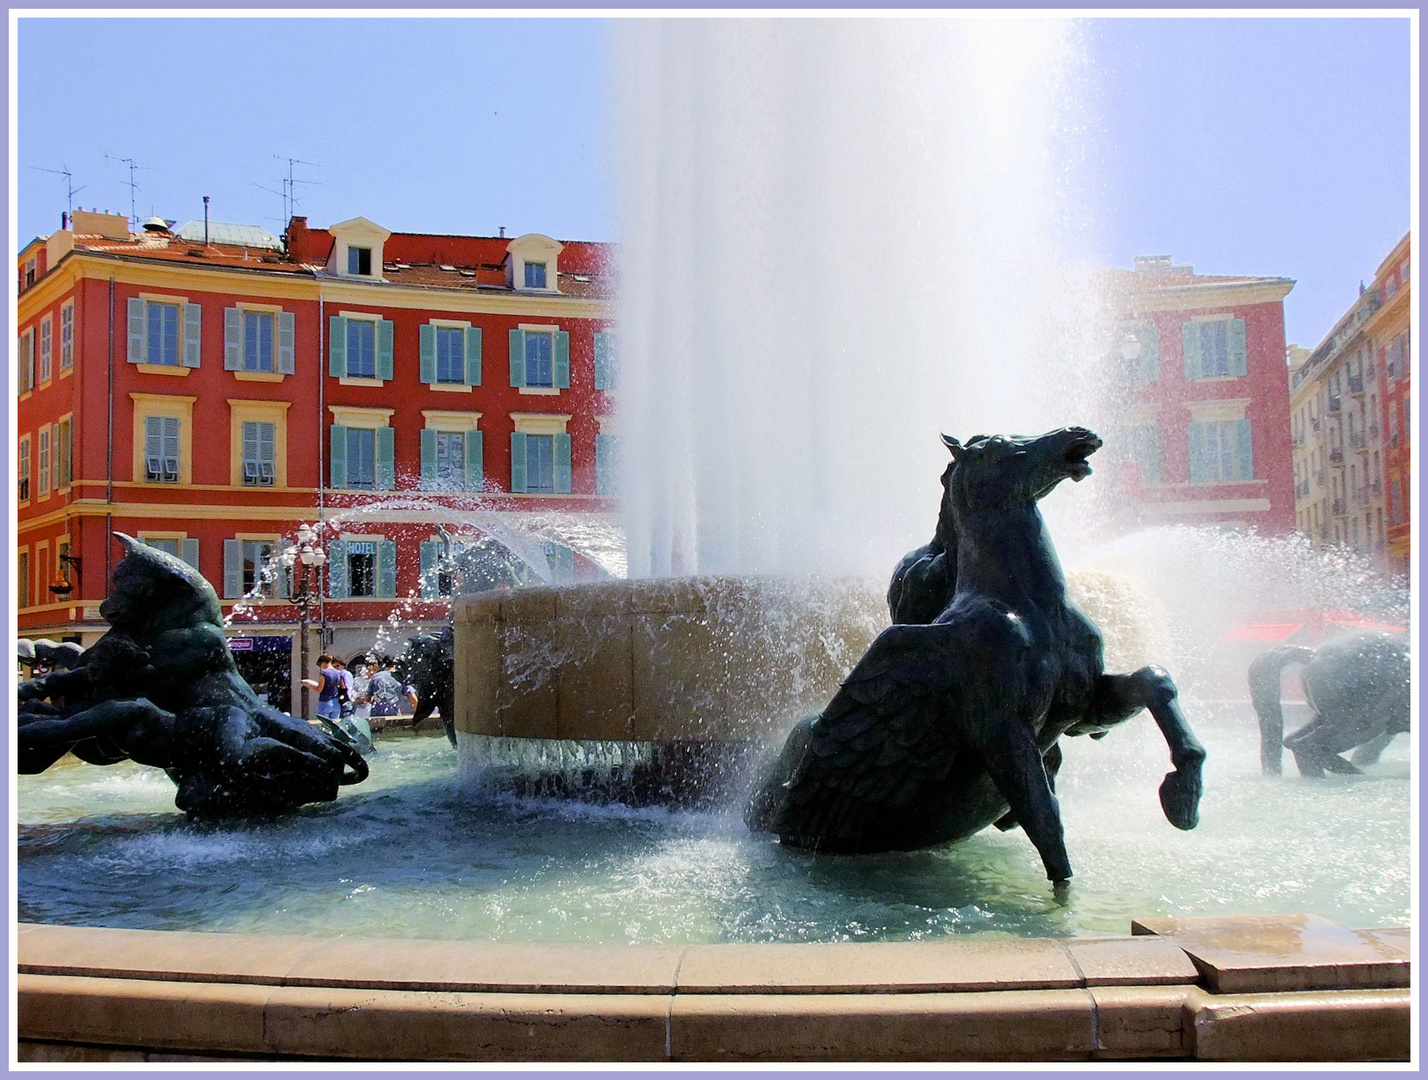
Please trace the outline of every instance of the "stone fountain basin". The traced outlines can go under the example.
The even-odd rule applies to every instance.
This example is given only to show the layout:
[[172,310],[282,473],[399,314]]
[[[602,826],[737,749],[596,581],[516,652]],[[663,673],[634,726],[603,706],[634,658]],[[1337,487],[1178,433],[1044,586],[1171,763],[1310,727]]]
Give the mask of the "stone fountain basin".
[[231,1060],[782,1062],[807,1061],[1009,1061],[1082,1060],[1353,1061],[1410,1059],[1409,930],[1351,931],[1314,915],[1139,920],[1127,938],[789,945],[627,946],[511,945],[466,942],[289,937],[21,925],[18,932],[18,1059],[55,1062]]

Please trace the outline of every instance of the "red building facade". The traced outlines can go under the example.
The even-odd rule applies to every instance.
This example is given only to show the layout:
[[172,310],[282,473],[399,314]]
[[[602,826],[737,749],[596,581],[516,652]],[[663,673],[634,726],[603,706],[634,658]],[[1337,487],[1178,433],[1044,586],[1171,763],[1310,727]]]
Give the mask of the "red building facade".
[[1133,272],[1113,271],[1107,280],[1118,320],[1116,340],[1125,405],[1112,435],[1123,463],[1123,478],[1137,517],[1144,523],[1190,523],[1255,528],[1269,532],[1292,531],[1296,522],[1285,359],[1283,299],[1295,284],[1290,279],[1196,275],[1190,267],[1173,265],[1168,257],[1137,257]]
[[[384,632],[394,607],[413,625],[444,620],[446,577],[433,572],[442,552],[496,536],[525,538],[520,555],[544,578],[595,576],[600,570],[561,541],[560,520],[612,512],[614,351],[604,246],[531,235],[509,238],[396,235],[360,217],[317,233],[293,218],[284,244],[253,228],[215,226],[207,241],[189,225],[174,233],[158,222],[133,235],[122,217],[78,213],[73,227],[26,246],[19,259],[18,594],[20,634],[95,640],[106,628],[97,611],[121,552],[110,533],[121,531],[166,548],[197,566],[223,599],[237,637],[291,639],[296,623],[285,580],[264,581],[263,568],[305,522],[319,522],[330,565],[317,621],[328,628],[327,645],[343,655],[362,651]],[[296,674],[272,691],[282,699]]]

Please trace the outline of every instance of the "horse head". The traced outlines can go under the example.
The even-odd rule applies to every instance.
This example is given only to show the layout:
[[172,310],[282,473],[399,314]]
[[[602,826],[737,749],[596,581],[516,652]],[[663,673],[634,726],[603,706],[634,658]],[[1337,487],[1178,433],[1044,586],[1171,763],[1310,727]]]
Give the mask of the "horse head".
[[121,532],[114,532],[125,553],[113,572],[111,593],[100,605],[100,614],[115,629],[139,639],[167,630],[192,628],[204,623],[221,628],[223,620],[220,602],[211,584],[195,569],[177,557],[149,546]]
[[955,462],[946,475],[947,499],[955,519],[962,514],[1032,505],[1052,491],[1066,477],[1078,482],[1092,473],[1087,458],[1103,445],[1100,438],[1085,427],[1067,427],[1039,436],[975,436],[964,445],[944,434],[943,439]]

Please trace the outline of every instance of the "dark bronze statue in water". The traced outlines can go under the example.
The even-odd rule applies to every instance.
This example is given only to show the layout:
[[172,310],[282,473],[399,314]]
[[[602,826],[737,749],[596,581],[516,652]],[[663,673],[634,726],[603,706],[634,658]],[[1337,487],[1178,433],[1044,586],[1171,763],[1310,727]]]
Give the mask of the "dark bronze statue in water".
[[41,773],[69,750],[86,762],[104,765],[127,759],[164,769],[177,785],[176,806],[195,817],[282,813],[305,803],[335,800],[340,786],[361,782],[369,773],[366,762],[353,746],[263,703],[239,675],[224,636],[221,608],[212,586],[194,569],[175,557],[116,532],[126,554],[114,571],[113,591],[99,609],[112,628],[80,657],[76,666],[19,684],[19,772]]
[[[1269,650],[1253,661],[1248,672],[1251,696],[1260,723],[1262,772],[1267,775],[1281,775],[1283,747],[1291,749],[1302,776],[1322,778],[1325,772],[1358,773],[1360,765],[1373,764],[1394,736],[1410,731],[1411,697],[1411,663],[1407,636],[1367,630],[1331,640],[1316,649],[1290,644]],[[1313,714],[1308,723],[1286,738],[1283,733],[1283,715],[1280,701],[1282,668],[1291,663],[1303,663],[1302,684]],[[1352,749],[1351,761],[1340,755]]]
[[1062,883],[1072,875],[1052,779],[1060,762],[1059,737],[1089,734],[1094,738],[1148,708],[1167,740],[1174,768],[1159,787],[1165,817],[1179,829],[1197,825],[1204,752],[1181,713],[1173,680],[1157,666],[1122,675],[1105,674],[1099,630],[1067,598],[1064,576],[1036,503],[1064,479],[1083,480],[1101,440],[1085,428],[1066,428],[1038,437],[974,437],[965,446],[943,435],[954,462],[945,475],[943,510],[935,543],[910,554],[899,566],[889,598],[895,619],[938,608],[931,623],[892,625],[875,640],[823,713],[798,724],[770,775],[751,797],[744,819],[755,830],[776,833],[785,844],[824,851],[861,852],[919,848],[962,839],[990,825],[1023,828],[1041,856],[1049,879]]
[[404,686],[411,686],[418,696],[411,723],[414,728],[430,717],[434,710],[439,712],[445,733],[452,746],[456,746],[454,722],[454,627],[448,623],[439,635],[422,633],[412,636],[394,662],[393,672]]

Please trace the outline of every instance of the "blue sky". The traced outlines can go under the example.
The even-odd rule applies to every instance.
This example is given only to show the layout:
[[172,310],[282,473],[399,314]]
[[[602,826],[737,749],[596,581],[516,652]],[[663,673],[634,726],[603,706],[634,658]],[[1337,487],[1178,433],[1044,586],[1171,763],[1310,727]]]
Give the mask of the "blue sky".
[[[294,167],[299,212],[318,228],[360,214],[398,231],[488,234],[539,231],[564,239],[614,240],[619,235],[608,117],[606,23],[592,19],[43,19],[20,22],[18,245],[55,229],[65,205],[64,178],[32,168],[72,170],[79,206],[129,212],[127,157],[139,162],[136,213],[185,220],[202,216],[202,195],[212,196],[212,219],[257,224],[280,233],[286,156],[313,163]],[[1331,326],[1409,223],[1409,36],[1407,19],[1100,19],[1086,25],[1090,175],[1100,212],[1077,257],[1128,267],[1136,254],[1168,254],[1204,273],[1287,275],[1300,283],[1286,301],[1288,339],[1312,346]]]

